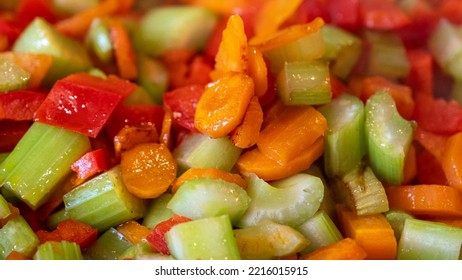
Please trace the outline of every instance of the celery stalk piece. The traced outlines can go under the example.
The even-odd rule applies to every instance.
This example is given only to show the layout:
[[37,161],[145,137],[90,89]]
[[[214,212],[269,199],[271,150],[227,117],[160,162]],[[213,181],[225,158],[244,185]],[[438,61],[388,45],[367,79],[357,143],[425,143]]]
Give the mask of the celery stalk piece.
[[283,68],[279,73],[277,77],[277,87],[279,96],[285,105],[317,105],[329,103],[332,96],[330,84],[330,74],[328,64],[327,62],[320,60],[314,60],[310,61],[303,61],[289,62],[285,63]]
[[324,167],[327,177],[341,176],[357,166],[366,153],[367,146],[365,140],[365,129],[364,125],[365,119],[364,103],[359,98],[347,94],[343,94],[331,102],[319,108],[319,111],[323,114],[327,121],[328,125],[328,130],[325,136]]
[[82,184],[65,194],[63,198],[65,206],[65,210],[70,217],[82,222],[86,223],[96,228],[101,232],[111,227],[122,223],[131,219],[138,219],[144,216],[146,209],[146,201],[136,197],[127,191],[122,179],[119,164],[109,170]]
[[30,257],[34,254],[36,248],[39,244],[39,240],[38,238],[25,219],[21,216],[17,216],[9,221],[0,229],[0,259],[5,259],[12,251],[16,251]]
[[263,53],[264,57],[268,60],[272,73],[276,73],[280,72],[283,68],[286,62],[307,61],[315,60],[320,58],[324,55],[325,51],[325,45],[321,31],[313,32],[296,40],[287,43],[268,50],[264,50]]
[[142,54],[137,55],[137,65],[139,70],[138,83],[141,86],[148,92],[152,99],[156,104],[162,104],[163,100],[163,93],[167,90],[168,86],[168,73],[166,67],[160,61]]
[[113,45],[110,36],[109,28],[107,23],[103,19],[99,18],[95,18],[92,22],[88,31],[86,35],[85,42],[86,46],[91,50],[100,61],[104,63],[110,63],[113,59]]
[[123,253],[130,248],[133,244],[128,240],[119,232],[115,229],[111,227],[107,230],[93,243],[87,248],[83,254],[85,259],[96,260],[118,260]]
[[39,245],[36,252],[33,257],[34,260],[83,260],[82,253],[80,247],[77,243],[73,242],[66,241],[48,241],[44,243]]
[[146,242],[141,242],[132,245],[128,248],[121,254],[117,257],[121,260],[126,259],[134,259],[147,258],[150,256],[155,254],[152,249],[150,245]]
[[236,184],[221,179],[207,178],[197,178],[189,180],[182,184],[170,201],[167,206],[176,214],[187,217],[194,220],[196,219],[228,215],[233,225],[240,219],[249,206],[250,199],[245,190]]
[[68,214],[65,210],[64,208],[53,213],[46,219],[45,224],[46,228],[49,230],[55,230],[59,223],[65,220],[70,218]]
[[314,251],[319,248],[335,243],[339,241],[343,238],[341,233],[335,224],[326,211],[320,210],[316,214],[301,225],[296,229],[301,233],[311,242],[300,253],[303,255]]
[[50,24],[41,18],[37,17],[28,25],[15,42],[12,48],[13,52],[20,52],[44,54],[50,54],[53,58],[52,66],[45,77],[43,84],[50,87],[55,81],[75,72],[85,71],[91,68],[92,63],[84,47],[79,42],[60,33]]
[[20,199],[29,205],[32,209],[36,209],[45,202],[57,186],[71,171],[70,165],[91,149],[88,137],[81,134],[57,127],[36,122],[35,121],[10,154],[7,159],[0,164],[0,184],[11,191]]
[[345,30],[332,25],[325,24],[322,29],[323,38],[326,46],[326,51],[323,58],[331,62],[331,72],[337,77],[344,80],[349,76],[359,59],[362,51],[362,41],[355,35]]
[[145,215],[143,218],[142,225],[143,225],[150,229],[155,229],[156,225],[163,221],[170,219],[174,214],[172,210],[166,207],[173,196],[171,193],[165,193],[160,196],[150,201]]
[[382,31],[367,30],[365,33],[365,38],[370,46],[370,53],[368,58],[367,69],[368,75],[377,75],[392,79],[403,78],[407,76],[410,70],[410,65],[406,54],[406,50],[401,39],[397,33]]
[[184,169],[195,168],[215,168],[224,170],[229,172],[233,168],[239,157],[242,151],[242,149],[236,147],[230,139],[226,137],[216,138],[211,138],[205,135],[198,133],[194,133],[186,136],[178,146],[174,150],[173,154],[178,163],[179,167]]
[[0,163],[1,163],[7,158],[10,153],[8,152],[3,152],[5,153],[0,153]]
[[383,185],[377,178],[371,168],[362,163],[343,176],[337,184],[337,191],[343,194],[344,200],[343,202],[353,211],[358,215],[366,215],[383,213],[389,210],[388,200]]
[[394,232],[397,242],[399,242],[404,225],[406,219],[410,218],[414,218],[413,216],[403,211],[399,210],[390,210],[384,213],[384,214],[391,226]]
[[5,92],[23,89],[28,85],[31,75],[31,74],[23,69],[15,63],[8,60],[0,56],[0,93]]
[[405,220],[401,236],[398,245],[397,259],[404,260],[458,260],[460,255],[462,242],[462,228],[455,227],[440,223],[410,218]]
[[317,212],[323,199],[324,191],[324,185],[320,178],[304,173],[300,173],[280,180],[274,181],[269,184],[254,174],[249,174],[245,177],[248,187],[247,191],[251,200],[248,208],[236,225],[240,228],[244,228],[256,225],[261,222],[267,219],[271,220],[277,223],[296,227],[300,225]]
[[153,8],[146,12],[144,16],[140,19],[139,28],[135,31],[134,46],[140,51],[152,56],[157,56],[168,50],[175,49],[185,49],[202,50],[208,38],[218,22],[218,16],[210,10],[199,6],[180,6],[169,6]]
[[378,178],[388,184],[398,185],[402,182],[405,159],[413,138],[414,129],[412,123],[402,118],[398,112],[394,101],[390,94],[386,91],[380,91],[368,99],[365,106],[366,113],[365,122],[365,132],[369,158],[371,167]]
[[291,227],[275,223],[269,220],[261,222],[257,225],[242,229],[235,229],[234,233],[239,249],[240,254],[242,259],[264,260],[268,260],[300,252],[311,242],[301,234],[301,233]]
[[428,48],[439,65],[446,73],[457,79],[462,79],[462,35],[458,27],[446,19],[442,18],[433,31],[428,41]]
[[205,218],[179,224],[174,226],[165,234],[165,238],[172,256],[176,259],[183,260],[236,260],[240,259],[239,249],[235,238],[233,234],[233,230],[230,219],[227,215],[217,217]]
[[10,209],[8,205],[8,201],[1,195],[0,196],[0,220],[6,217],[11,214],[11,213]]

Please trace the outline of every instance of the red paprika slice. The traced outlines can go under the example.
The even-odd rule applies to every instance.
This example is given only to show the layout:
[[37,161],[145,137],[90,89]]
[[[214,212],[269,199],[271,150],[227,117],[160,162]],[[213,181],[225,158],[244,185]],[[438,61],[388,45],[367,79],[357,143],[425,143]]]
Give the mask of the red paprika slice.
[[0,120],[6,119],[19,121],[26,120],[33,120],[35,112],[46,98],[46,95],[44,94],[31,91],[16,91],[0,94]]
[[190,221],[192,220],[188,218],[179,215],[175,215],[169,219],[158,224],[147,237],[146,239],[149,243],[153,250],[157,251],[165,255],[170,255],[169,249],[165,239],[165,234],[174,226],[178,224]]
[[109,152],[105,149],[101,148],[100,149],[94,150],[87,153],[71,165],[72,170],[77,173],[76,180],[73,182],[77,185],[83,182],[91,177],[104,171],[109,169],[111,165],[111,160]]
[[98,230],[84,223],[72,219],[68,219],[59,223],[57,227],[54,231],[49,232],[44,230],[40,230],[36,232],[37,236],[42,244],[47,241],[63,241],[63,240],[76,243],[80,246],[81,250],[85,250],[89,246],[97,239],[98,234]]
[[359,15],[361,23],[363,27],[372,29],[381,30],[396,30],[403,27],[408,25],[411,22],[409,18],[397,5],[393,0],[359,0]]
[[4,120],[0,120],[0,153],[11,152],[22,137],[27,131],[31,125],[31,121],[20,121]]

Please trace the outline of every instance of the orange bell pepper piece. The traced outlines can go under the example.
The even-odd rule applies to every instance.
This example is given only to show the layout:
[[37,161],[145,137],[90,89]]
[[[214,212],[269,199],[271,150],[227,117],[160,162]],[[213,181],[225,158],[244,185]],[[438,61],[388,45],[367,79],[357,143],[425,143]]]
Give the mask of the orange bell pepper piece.
[[130,80],[135,80],[138,76],[138,70],[136,60],[136,55],[134,50],[132,46],[130,37],[126,29],[123,24],[117,21],[111,21],[109,28],[110,36],[114,49],[115,58],[118,70],[119,76],[122,78]]
[[117,227],[117,231],[119,231],[126,239],[135,244],[141,242],[146,241],[146,237],[151,233],[150,229],[140,224],[136,221],[132,220],[130,220],[118,226]]
[[442,167],[446,177],[449,185],[454,187],[462,193],[462,131],[449,137],[446,143],[442,157]]

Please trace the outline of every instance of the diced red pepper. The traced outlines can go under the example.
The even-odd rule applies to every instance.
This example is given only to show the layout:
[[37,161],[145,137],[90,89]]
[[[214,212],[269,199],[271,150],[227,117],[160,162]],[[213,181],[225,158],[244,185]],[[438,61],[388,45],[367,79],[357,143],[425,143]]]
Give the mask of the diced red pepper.
[[451,135],[462,130],[462,108],[458,102],[454,100],[447,101],[441,98],[434,98],[431,96],[423,95],[419,95],[415,98],[416,104],[414,118],[419,126],[428,131],[439,134],[446,135]]
[[106,130],[110,139],[114,139],[114,137],[123,127],[134,126],[146,126],[153,125],[156,127],[157,131],[161,131],[164,112],[162,105],[123,105],[125,106],[120,106],[116,109],[111,118],[107,123]]
[[344,93],[350,93],[351,91],[344,82],[332,75],[331,74],[330,79],[332,94],[332,98],[334,99],[338,97]]
[[16,205],[16,206],[19,210],[20,214],[27,222],[31,228],[34,232],[44,229],[44,225],[40,219],[36,211],[32,210],[28,205],[21,201],[19,201]]
[[31,125],[31,121],[18,121],[4,120],[0,120],[0,153],[7,152],[11,152],[22,137],[27,131]]
[[63,241],[63,240],[76,243],[80,246],[81,250],[85,250],[89,246],[97,239],[98,233],[97,229],[90,226],[84,223],[72,219],[68,219],[59,223],[56,229],[50,232],[44,230],[40,230],[36,232],[37,236],[41,244],[47,241]]
[[294,14],[290,20],[289,18],[289,22],[296,24],[308,23],[320,16],[326,23],[330,23],[330,11],[329,13],[330,5],[329,0],[304,0]]
[[396,4],[393,0],[359,0],[359,15],[361,23],[363,27],[372,29],[381,30],[396,30],[410,24],[411,20],[409,18]]
[[447,185],[448,183],[445,174],[442,168],[441,164],[429,151],[424,149],[418,154],[416,159],[417,171],[417,179],[420,184],[426,184]]
[[19,121],[26,120],[33,120],[35,112],[46,98],[46,95],[44,94],[31,91],[14,91],[12,92],[0,94],[0,120],[6,119]]
[[407,54],[408,60],[410,64],[410,70],[408,75],[405,80],[408,85],[412,88],[414,95],[421,94],[429,96],[432,96],[433,90],[433,59],[431,54],[429,51],[421,49],[408,50]]
[[172,113],[174,123],[191,131],[197,131],[194,125],[194,117],[197,105],[201,97],[204,90],[204,86],[200,85],[193,85],[175,89],[163,95],[163,103]]
[[79,159],[70,166],[72,170],[78,174],[74,183],[77,185],[83,182],[91,177],[104,171],[109,169],[111,165],[111,160],[109,152],[105,149],[101,148],[96,150],[93,150],[85,154]]
[[146,239],[154,251],[160,252],[165,255],[170,255],[169,249],[165,239],[165,234],[174,226],[178,224],[190,221],[192,220],[188,218],[179,215],[175,215],[169,219],[158,224],[147,237]]
[[58,16],[53,10],[52,6],[51,1],[45,0],[21,0],[16,10],[15,21],[18,25],[24,27],[28,25],[34,18],[39,17],[43,18],[50,23],[54,23],[58,20]]
[[445,18],[455,24],[462,24],[462,6],[460,0],[444,0],[438,7],[438,12],[440,16]]
[[329,0],[329,14],[332,25],[333,24],[351,31],[356,31],[359,27],[359,0]]
[[212,63],[214,62],[217,53],[221,42],[222,37],[222,33],[223,31],[226,27],[228,20],[229,17],[225,17],[221,19],[221,20],[215,27],[214,31],[213,31],[208,40],[206,46],[204,50],[204,55],[205,59],[206,59]]
[[114,76],[110,76],[105,79],[96,77],[83,73],[79,73],[67,77],[56,82],[45,100],[38,109],[34,120],[40,122],[60,127],[92,137],[96,137],[110,118],[112,113],[119,104],[125,98],[136,89],[136,85]]
[[2,34],[6,36],[10,45],[16,40],[22,31],[23,30],[14,23],[14,22],[4,19],[0,19],[0,34]]

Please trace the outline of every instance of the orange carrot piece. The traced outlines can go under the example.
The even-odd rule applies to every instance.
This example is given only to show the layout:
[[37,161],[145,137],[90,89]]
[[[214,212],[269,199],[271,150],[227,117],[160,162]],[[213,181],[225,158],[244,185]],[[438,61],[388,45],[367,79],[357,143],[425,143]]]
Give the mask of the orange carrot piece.
[[298,259],[305,260],[363,260],[367,258],[367,253],[358,243],[355,239],[347,237],[337,242],[323,247],[322,247],[312,252],[302,256]]
[[130,80],[135,80],[138,75],[138,70],[136,60],[136,55],[131,43],[131,40],[127,31],[123,24],[118,21],[112,21],[109,27],[110,37],[114,48],[114,52],[119,75],[122,78]]
[[120,165],[122,174],[122,178],[128,191],[137,197],[146,199],[155,198],[166,192],[172,182],[175,180],[177,172],[177,164],[169,149],[165,145],[157,143],[144,143],[136,146],[129,150],[122,153]]
[[0,34],[0,52],[6,51],[8,49],[9,45],[9,40],[7,36],[3,34]]
[[248,49],[247,38],[245,33],[244,26],[242,19],[239,15],[233,15],[229,17],[225,30],[224,28],[222,37],[217,54],[215,58],[215,68],[211,75],[212,75],[212,80],[218,80],[224,75],[235,72],[238,73],[247,73]]
[[263,121],[263,112],[259,102],[257,96],[254,96],[251,100],[243,119],[243,122],[230,133],[230,138],[235,145],[236,146],[243,149],[249,148],[257,143],[260,133],[261,126]]
[[6,260],[32,260],[32,258],[28,256],[16,251],[12,251],[6,258]]
[[415,140],[420,144],[428,151],[441,163],[443,157],[444,151],[448,137],[427,131],[419,126],[418,125],[414,135]]
[[290,161],[305,150],[324,134],[327,129],[327,122],[324,116],[312,106],[291,106],[285,108],[278,118],[269,124],[261,131],[260,136],[257,142],[258,149],[264,154],[276,161],[283,163]]
[[366,259],[382,260],[395,259],[397,250],[397,242],[392,228],[385,216],[381,214],[366,215],[358,216],[345,205],[337,205],[336,209],[341,231],[343,236],[352,238],[366,251],[367,255]]
[[263,121],[262,128],[265,128],[268,124],[273,122],[274,120],[278,118],[281,113],[285,110],[287,106],[279,99],[278,99],[265,110],[264,111],[264,117]]
[[449,137],[446,143],[443,154],[442,159],[442,167],[446,177],[449,185],[454,187],[462,193],[462,131]]
[[115,154],[118,157],[124,152],[134,147],[139,144],[146,143],[153,143],[159,141],[159,136],[156,127],[153,125],[149,126],[147,125],[145,126],[127,126],[122,128],[117,134],[114,138],[113,142],[114,146]]
[[172,193],[175,193],[182,184],[189,180],[196,178],[203,178],[207,177],[215,179],[222,179],[231,183],[234,183],[245,189],[248,187],[244,179],[238,174],[227,172],[219,169],[213,168],[190,168],[187,170],[177,178],[175,180],[172,184]]
[[256,16],[254,25],[254,29],[256,36],[266,36],[275,33],[284,22],[293,14],[303,1],[301,0],[266,0],[259,11]]
[[411,184],[416,177],[417,175],[417,154],[415,146],[415,144],[411,144],[411,145],[405,159],[404,167],[403,172],[403,180],[402,184]]
[[247,65],[248,69],[248,75],[254,80],[255,88],[255,94],[259,97],[264,96],[268,89],[268,70],[262,53],[257,47],[249,46],[248,61]]
[[144,226],[133,220],[130,220],[118,226],[117,229],[126,239],[135,244],[141,242],[146,241],[146,237],[151,233],[151,230]]
[[210,84],[206,87],[202,96],[197,105],[194,122],[195,127],[201,132],[213,138],[225,137],[241,123],[245,114],[250,101],[254,95],[254,84],[252,79],[248,75],[238,73],[228,76],[224,76],[215,82]]
[[319,137],[313,144],[290,161],[283,163],[274,160],[264,154],[257,148],[255,148],[242,154],[236,163],[237,167],[241,174],[254,173],[263,180],[268,181],[281,179],[295,174],[309,168],[313,162],[317,160],[324,152],[324,137]]
[[365,101],[379,90],[385,90],[389,92],[394,100],[396,104],[397,109],[401,116],[406,119],[411,119],[414,111],[415,105],[414,100],[412,96],[412,92],[410,87],[390,81],[383,77],[379,76],[375,76],[366,78],[362,79],[361,95],[361,99]]
[[71,17],[64,19],[60,21],[55,24],[57,30],[62,33],[73,37],[77,37],[82,38],[86,33],[92,22],[95,18],[108,16],[116,14],[116,13],[128,11],[132,7],[134,0],[104,0],[95,6],[79,13]]
[[453,187],[444,185],[409,185],[393,187],[391,186],[385,188],[387,195],[390,209],[396,209],[405,211],[416,216],[432,217],[461,218],[462,216],[462,195],[458,190]]
[[41,83],[51,66],[53,60],[51,56],[47,54],[21,53],[13,52],[6,52],[1,54],[1,56],[8,60],[13,62],[19,66],[23,69],[31,74],[27,89],[34,90],[38,89],[40,87]]
[[213,0],[183,0],[182,2],[187,3],[185,4],[200,6],[205,7],[221,15],[228,15],[233,13],[234,9],[239,7],[243,7],[250,1],[246,0],[219,0],[221,1]]
[[173,142],[171,131],[173,123],[173,117],[172,113],[169,109],[164,106],[164,117],[162,123],[162,127],[160,135],[160,143],[164,144],[167,148],[172,148]]

